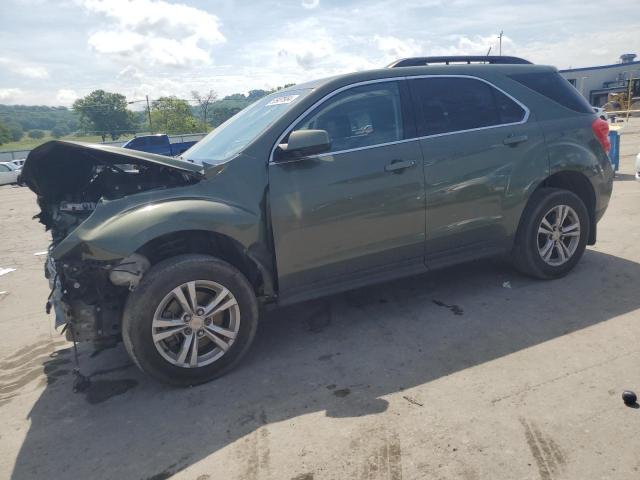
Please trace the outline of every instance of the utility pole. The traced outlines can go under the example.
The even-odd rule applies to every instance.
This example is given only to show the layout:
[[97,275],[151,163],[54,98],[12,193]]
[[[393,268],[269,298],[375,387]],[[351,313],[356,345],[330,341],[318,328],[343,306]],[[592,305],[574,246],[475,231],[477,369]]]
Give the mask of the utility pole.
[[148,95],[146,95],[146,100],[148,117],[149,125],[151,132],[149,133],[153,133],[153,130],[151,116],[149,100]]
[[491,47],[490,45],[486,55],[488,57],[490,54],[492,49],[492,45]]
[[503,31],[502,29],[498,37],[499,41],[499,54],[501,57],[502,53],[502,43]]

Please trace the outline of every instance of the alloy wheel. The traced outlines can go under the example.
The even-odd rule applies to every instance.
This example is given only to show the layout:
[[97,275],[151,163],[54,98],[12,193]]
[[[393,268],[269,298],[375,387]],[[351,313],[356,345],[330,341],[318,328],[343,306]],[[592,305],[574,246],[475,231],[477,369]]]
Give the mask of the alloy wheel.
[[581,229],[580,221],[577,213],[572,207],[565,205],[556,205],[547,212],[543,217],[538,228],[537,239],[538,251],[543,261],[549,265],[556,267],[564,264],[571,259],[576,251],[580,241]]
[[195,280],[177,286],[164,297],[156,309],[152,323],[152,335],[155,346],[162,357],[174,365],[185,368],[197,368],[211,364],[223,356],[229,349],[238,335],[240,324],[240,312],[237,300],[227,288],[215,282],[207,280]]

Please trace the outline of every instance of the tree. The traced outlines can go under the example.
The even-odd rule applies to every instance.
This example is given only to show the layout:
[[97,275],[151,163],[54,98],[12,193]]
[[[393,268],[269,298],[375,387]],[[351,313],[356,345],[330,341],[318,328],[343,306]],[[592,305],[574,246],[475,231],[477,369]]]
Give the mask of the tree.
[[135,132],[135,125],[133,112],[128,110],[126,98],[124,95],[103,91],[105,90],[95,90],[85,97],[75,101],[72,109],[80,115],[80,124],[86,127],[86,121],[90,122],[95,132],[109,134],[114,141],[126,133],[131,133]]
[[214,127],[216,127],[220,125],[237,113],[241,110],[241,108],[213,107],[211,114],[211,122]]
[[40,139],[44,137],[45,136],[45,132],[41,130],[35,129],[34,130],[30,130],[28,133],[28,136],[33,139]]
[[152,102],[151,111],[151,115],[154,128],[161,128],[166,133],[178,134],[183,133],[193,133],[198,131],[198,122],[192,113],[189,105],[186,100],[176,98],[174,95],[170,97],[162,97]]
[[211,104],[217,100],[217,94],[212,90],[205,94],[201,94],[195,90],[191,92],[193,98],[198,104],[200,111],[202,121],[205,129],[208,129],[208,123],[207,118],[209,110]]
[[52,137],[57,139],[69,134],[70,132],[68,128],[65,124],[60,124],[62,125],[56,125],[51,131],[51,135]]
[[14,123],[8,125],[11,141],[20,141],[23,136],[24,132],[22,126],[18,124]]
[[11,140],[11,136],[9,128],[7,126],[0,122],[0,145],[1,145],[10,141]]

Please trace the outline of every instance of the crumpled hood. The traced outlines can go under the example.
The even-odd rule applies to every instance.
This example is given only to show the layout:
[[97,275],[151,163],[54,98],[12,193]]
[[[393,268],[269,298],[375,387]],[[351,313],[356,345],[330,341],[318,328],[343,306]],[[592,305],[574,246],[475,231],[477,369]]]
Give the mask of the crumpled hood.
[[55,197],[61,192],[67,191],[80,182],[84,181],[96,165],[118,165],[122,164],[151,165],[166,167],[196,176],[202,176],[203,166],[174,158],[150,153],[99,144],[57,140],[44,143],[30,152],[24,164],[20,179],[33,191],[38,195],[48,197]]

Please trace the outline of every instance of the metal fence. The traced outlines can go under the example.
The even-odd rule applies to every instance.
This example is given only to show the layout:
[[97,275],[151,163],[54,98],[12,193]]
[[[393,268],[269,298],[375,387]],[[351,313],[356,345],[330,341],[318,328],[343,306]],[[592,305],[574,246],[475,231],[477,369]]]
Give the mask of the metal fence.
[[[207,133],[194,133],[192,134],[174,135],[170,135],[169,138],[170,143],[196,142],[202,139]],[[25,159],[31,150],[20,150],[0,152],[0,162],[5,162],[14,160]],[[115,141],[95,142],[104,145],[109,145],[122,146],[127,141]]]

